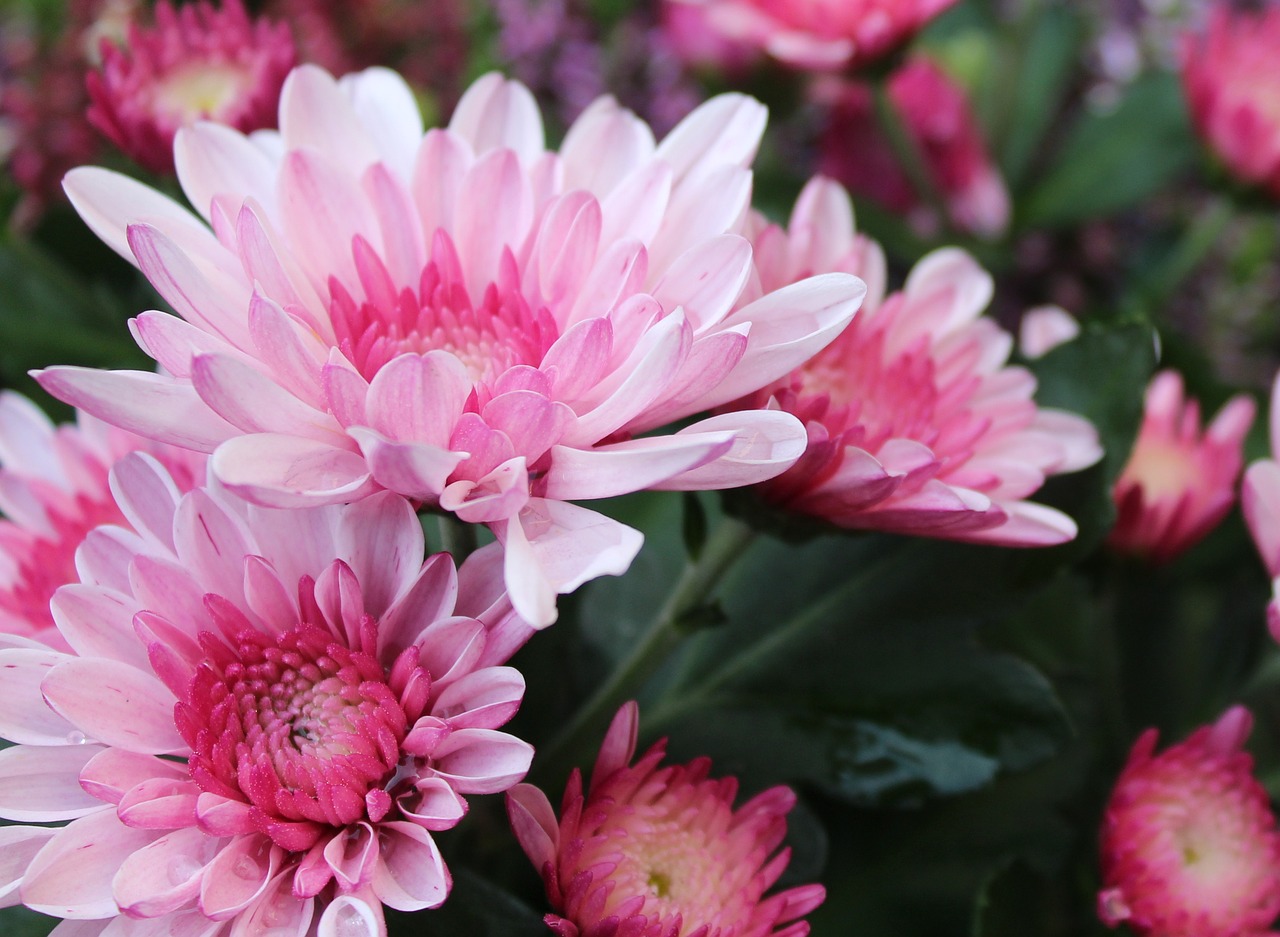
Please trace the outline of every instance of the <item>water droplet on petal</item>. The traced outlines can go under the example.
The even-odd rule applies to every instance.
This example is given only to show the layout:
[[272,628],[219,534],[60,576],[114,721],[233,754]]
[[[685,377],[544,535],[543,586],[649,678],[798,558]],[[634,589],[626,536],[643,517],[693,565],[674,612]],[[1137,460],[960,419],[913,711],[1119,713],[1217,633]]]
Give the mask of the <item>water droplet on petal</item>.
[[345,904],[336,911],[334,925],[334,932],[337,937],[366,937],[371,933],[367,919],[355,905]]
[[179,885],[185,882],[202,869],[202,864],[193,857],[184,855],[179,855],[170,860],[168,871],[169,882],[174,885]]
[[242,855],[233,863],[232,872],[240,878],[247,880],[253,880],[259,878],[261,873],[261,865],[248,855]]
[[74,730],[66,735],[66,742],[71,745],[81,745],[87,743],[87,737],[82,731]]

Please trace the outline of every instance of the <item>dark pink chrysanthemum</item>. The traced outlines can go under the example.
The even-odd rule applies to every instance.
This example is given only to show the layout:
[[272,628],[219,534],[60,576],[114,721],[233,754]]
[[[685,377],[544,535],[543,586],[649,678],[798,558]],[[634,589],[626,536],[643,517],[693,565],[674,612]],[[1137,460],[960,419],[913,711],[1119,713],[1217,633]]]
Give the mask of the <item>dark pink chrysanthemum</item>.
[[[915,55],[889,77],[886,88],[889,98],[952,225],[983,238],[995,238],[1006,230],[1011,216],[1011,202],[1005,183],[990,155],[965,92],[932,61]],[[845,184],[856,197],[869,199],[910,219],[919,230],[932,234],[940,222],[924,193],[917,191],[876,115],[871,87],[862,82],[826,82],[820,95],[829,106],[820,142],[819,171]]]
[[149,29],[132,24],[125,48],[103,43],[101,69],[89,73],[86,80],[91,100],[87,118],[137,163],[154,172],[173,172],[173,139],[178,130],[199,120],[214,120],[246,132],[274,126],[280,89],[296,58],[288,25],[250,19],[240,0],[225,0],[220,9],[203,0],[176,8],[163,0],[155,7],[155,25]]
[[1238,178],[1265,187],[1273,196],[1280,197],[1280,70],[1277,66],[1276,50],[1280,45],[1280,7],[1268,6],[1253,12],[1225,3],[1217,3],[1204,35],[1188,34],[1183,41],[1182,74],[1184,90],[1193,122],[1217,155]]
[[0,627],[7,643],[22,637],[66,649],[54,625],[60,610],[49,603],[59,586],[78,581],[76,555],[89,532],[103,523],[131,527],[115,503],[107,481],[110,468],[127,454],[140,449],[163,461],[178,488],[185,492],[204,480],[205,456],[148,441],[79,413],[78,423],[55,427],[31,401],[11,391],[0,394],[0,507],[6,519],[0,520]]
[[1157,562],[1167,561],[1199,541],[1225,516],[1235,500],[1235,488],[1243,462],[1243,440],[1253,422],[1256,407],[1250,397],[1239,395],[1227,403],[1202,434],[1198,401],[1185,399],[1182,377],[1175,372],[1165,370],[1156,375],[1147,389],[1143,422],[1129,458],[1112,491],[1118,514],[1108,544],[1117,551],[1139,554]]
[[353,505],[282,511],[252,507],[214,486],[181,494],[156,460],[137,452],[117,462],[111,476],[119,510],[134,528],[98,527],[78,556],[81,581],[57,591],[58,627],[69,652],[33,647],[0,648],[0,735],[16,744],[0,753],[0,817],[25,823],[69,822],[64,826],[0,827],[0,899],[73,921],[78,937],[118,935],[385,937],[382,905],[408,911],[439,906],[450,890],[450,876],[432,836],[456,825],[467,812],[467,795],[504,791],[526,773],[532,747],[501,731],[523,698],[524,678],[502,663],[531,632],[505,601],[495,549],[486,547],[457,572],[447,553],[423,561],[423,531],[409,502],[384,492]]
[[710,761],[704,757],[682,766],[661,766],[666,742],[656,743],[632,766],[637,738],[638,708],[631,702],[619,711],[605,737],[586,792],[576,768],[566,789],[559,821],[541,789],[519,784],[508,794],[508,810],[520,844],[543,876],[554,911],[545,920],[561,937],[802,937],[810,928],[800,919],[824,901],[826,889],[815,883],[764,896],[789,863],[789,849],[779,849],[795,796],[786,786],[767,789],[735,810],[736,778],[709,779]]
[[695,28],[714,32],[734,46],[752,46],[793,68],[811,70],[827,70],[862,66],[886,55],[912,38],[924,25],[954,4],[954,0],[757,0],[665,0],[672,4],[685,4],[699,8],[701,14]]
[[1261,937],[1280,913],[1280,838],[1265,790],[1252,774],[1253,760],[1242,748],[1253,721],[1244,707],[1233,707],[1213,725],[1200,728],[1186,740],[1156,755],[1157,731],[1150,728],[1136,742],[1108,803],[1101,834],[1102,889],[1098,897],[1099,916],[1109,925],[1123,922],[1141,937]]
[[744,400],[743,406],[760,406],[770,401],[805,422],[810,444],[794,467],[756,488],[764,498],[787,509],[818,517],[840,526],[1016,546],[1057,544],[1075,537],[1075,522],[1060,512],[1028,500],[1050,475],[1084,468],[1102,456],[1093,425],[1074,414],[1038,407],[1034,401],[1035,379],[1027,370],[1006,365],[1013,338],[982,313],[993,292],[992,280],[969,255],[955,248],[935,251],[916,264],[902,290],[883,298],[884,262],[878,248],[854,234],[852,208],[844,190],[819,176],[802,193],[787,231],[775,226],[760,226],[755,241],[763,290],[819,270],[857,271],[871,285],[863,312],[833,343],[781,381]]

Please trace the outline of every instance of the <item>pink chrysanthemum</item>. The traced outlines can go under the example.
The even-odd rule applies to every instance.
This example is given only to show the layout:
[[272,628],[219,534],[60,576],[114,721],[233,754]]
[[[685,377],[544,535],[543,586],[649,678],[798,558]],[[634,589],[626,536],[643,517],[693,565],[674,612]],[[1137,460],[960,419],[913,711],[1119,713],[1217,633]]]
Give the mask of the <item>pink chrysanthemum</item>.
[[822,885],[805,885],[764,896],[786,868],[790,850],[778,848],[786,833],[786,816],[796,801],[791,789],[780,786],[766,790],[735,810],[736,778],[710,779],[710,760],[703,757],[683,766],[659,766],[665,754],[665,740],[655,744],[632,766],[637,741],[638,707],[629,702],[616,714],[603,743],[585,794],[580,772],[575,768],[565,793],[559,821],[541,789],[519,784],[508,793],[508,812],[520,843],[543,878],[555,913],[545,917],[550,928],[563,937],[801,937],[810,931],[802,918],[826,898]]
[[295,62],[295,51],[288,25],[250,18],[240,0],[224,0],[220,9],[203,0],[175,8],[166,0],[155,6],[155,25],[147,29],[133,23],[124,48],[103,41],[101,69],[89,72],[86,79],[91,102],[87,119],[140,165],[154,172],[170,173],[174,171],[173,142],[176,131],[199,120],[214,120],[247,132],[273,126],[281,86]]
[[1273,383],[1270,404],[1270,438],[1272,457],[1252,463],[1245,472],[1241,498],[1243,514],[1268,574],[1273,577],[1273,597],[1267,609],[1268,626],[1273,637],[1280,642],[1280,373]]
[[[989,153],[966,94],[932,60],[914,56],[888,77],[887,94],[952,225],[982,238],[994,238],[1006,231],[1012,209],[1007,188]],[[917,191],[876,114],[871,87],[862,82],[832,81],[823,85],[819,96],[827,106],[826,125],[821,134],[819,170],[846,185],[855,197],[866,198],[910,219],[916,228],[932,236],[941,222],[924,193]]]
[[828,70],[859,67],[886,55],[912,38],[924,25],[954,4],[956,0],[755,0],[665,0],[703,8],[702,26],[718,33],[735,45],[752,45],[791,67],[809,70]]
[[218,936],[271,933],[355,937],[385,934],[382,905],[412,911],[441,904],[451,881],[431,834],[454,827],[467,810],[465,794],[501,792],[525,774],[533,751],[526,743],[497,730],[518,708],[525,686],[519,672],[498,665],[532,632],[509,611],[491,548],[457,573],[446,553],[423,562],[423,531],[409,503],[387,492],[351,505],[281,511],[251,506],[213,487],[181,495],[157,461],[138,453],[119,461],[111,476],[119,507],[135,530],[103,527],[90,534],[79,557],[82,582],[60,588],[53,600],[70,653],[34,648],[1,649],[0,735],[18,744],[0,753],[0,817],[26,822],[70,821],[65,827],[0,827],[0,843],[7,847],[0,898],[76,922],[79,937],[137,932]]
[[135,336],[168,374],[54,368],[40,376],[47,389],[110,422],[167,442],[213,453],[213,470],[224,484],[259,504],[286,506],[352,501],[384,488],[492,529],[507,549],[507,586],[522,617],[539,626],[555,620],[555,597],[594,577],[624,571],[641,544],[638,532],[566,501],[609,497],[645,488],[710,489],[752,484],[786,469],[804,450],[804,430],[791,415],[761,408],[696,422],[673,434],[632,437],[739,397],[785,374],[830,341],[853,317],[865,286],[845,273],[817,277],[746,303],[753,268],[751,244],[736,233],[749,206],[751,159],[763,128],[765,109],[752,99],[728,94],[702,105],[657,146],[648,127],[607,98],[598,101],[572,126],[559,153],[546,152],[539,112],[525,87],[490,74],[468,90],[448,127],[424,133],[412,92],[395,73],[374,69],[339,81],[309,65],[293,72],[282,93],[280,133],[242,134],[212,123],[182,130],[176,140],[178,174],[188,196],[214,228],[152,190],[101,169],[71,173],[67,189],[89,226],[143,271],[183,318],[148,311],[134,320]]
[[1204,35],[1188,34],[1183,41],[1182,78],[1189,109],[1197,129],[1228,168],[1241,179],[1265,187],[1273,196],[1280,197],[1280,71],[1277,67],[1275,50],[1280,46],[1280,8],[1270,5],[1253,12],[1225,3],[1217,3]]
[[0,393],[0,508],[6,519],[0,521],[0,626],[4,643],[15,644],[22,638],[67,649],[56,629],[49,601],[60,586],[77,581],[76,554],[90,531],[103,523],[132,528],[115,503],[108,482],[108,471],[121,457],[140,449],[163,461],[179,490],[188,491],[205,478],[204,455],[153,443],[80,413],[78,423],[55,427],[35,405],[15,392]]
[[838,339],[787,378],[745,399],[742,405],[759,406],[770,400],[806,422],[810,445],[795,466],[757,489],[768,501],[843,526],[1016,546],[1057,544],[1075,537],[1075,522],[1059,511],[1025,500],[1043,485],[1046,476],[1087,467],[1102,455],[1093,426],[1076,415],[1035,406],[1035,379],[1024,369],[1006,365],[1013,338],[981,314],[992,296],[992,280],[969,255],[956,249],[938,250],[918,263],[901,290],[880,302],[883,256],[854,235],[852,208],[842,188],[820,177],[809,183],[797,204],[788,231],[768,225],[755,236],[763,287],[768,290],[817,270],[856,270],[874,285],[864,311]]
[[1251,398],[1240,394],[1226,404],[1202,434],[1198,401],[1185,399],[1183,381],[1178,373],[1165,370],[1154,376],[1146,392],[1143,422],[1129,458],[1112,491],[1118,518],[1107,543],[1118,551],[1142,555],[1157,563],[1168,561],[1200,540],[1221,521],[1234,503],[1243,459],[1243,443],[1257,410]]
[[1253,760],[1241,747],[1252,726],[1252,716],[1242,707],[1231,708],[1213,725],[1200,728],[1186,740],[1156,755],[1157,730],[1149,729],[1136,742],[1108,803],[1101,833],[1102,888],[1098,897],[1099,916],[1110,926],[1123,922],[1136,934],[1153,937],[1262,937],[1280,912],[1280,838],[1265,790],[1252,774]]

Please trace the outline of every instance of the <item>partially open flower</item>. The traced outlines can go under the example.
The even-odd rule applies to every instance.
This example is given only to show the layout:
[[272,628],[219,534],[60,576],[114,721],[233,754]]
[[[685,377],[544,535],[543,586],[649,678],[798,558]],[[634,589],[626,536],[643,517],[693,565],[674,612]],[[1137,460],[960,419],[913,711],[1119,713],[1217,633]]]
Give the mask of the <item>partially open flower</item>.
[[281,96],[281,130],[248,137],[222,125],[201,122],[176,137],[178,175],[200,218],[158,193],[107,170],[84,168],[68,176],[68,193],[90,227],[146,274],[181,317],[145,311],[134,322],[135,336],[166,374],[52,368],[40,377],[51,392],[108,421],[154,438],[208,452],[219,481],[256,503],[278,507],[350,502],[384,488],[492,530],[507,548],[507,586],[522,617],[541,626],[556,619],[556,597],[595,577],[624,571],[642,543],[639,532],[569,501],[611,497],[647,488],[697,490],[736,487],[774,476],[804,450],[804,428],[789,414],[761,409],[702,420],[668,433],[641,434],[715,407],[777,379],[829,342],[852,318],[866,289],[855,277],[835,272],[744,301],[752,270],[752,246],[737,233],[749,206],[753,157],[767,116],[758,101],[725,94],[699,107],[658,144],[648,126],[607,98],[598,99],[571,127],[559,152],[546,151],[541,116],[527,88],[491,73],[466,92],[447,128],[425,131],[412,90],[394,73],[377,68],[338,81],[313,65],[292,72]]
[[810,445],[793,468],[755,489],[769,502],[846,527],[1015,546],[1052,545],[1075,537],[1075,522],[1057,510],[1027,500],[1051,475],[1087,467],[1102,456],[1093,425],[1073,414],[1036,406],[1034,377],[1023,368],[1006,365],[1013,338],[982,313],[992,296],[993,282],[969,255],[956,249],[941,249],[920,260],[901,290],[880,301],[884,274],[881,253],[854,235],[852,208],[842,188],[819,177],[801,195],[787,231],[767,226],[756,235],[761,287],[767,290],[819,270],[857,270],[872,286],[863,312],[833,343],[784,379],[741,401],[741,406],[777,406],[805,421]]
[[809,70],[830,70],[860,67],[891,52],[912,38],[924,25],[954,4],[956,0],[737,0],[665,0],[669,5],[684,4],[700,8],[698,29],[714,31],[729,46],[754,46],[793,68]]
[[1184,89],[1193,121],[1200,133],[1233,174],[1244,181],[1264,187],[1272,196],[1280,197],[1280,79],[1275,50],[1280,46],[1280,6],[1266,5],[1254,12],[1229,3],[1216,3],[1205,34],[1188,34],[1183,41],[1182,74]]
[[1236,486],[1243,462],[1243,440],[1252,424],[1256,408],[1251,398],[1240,394],[1226,404],[1202,434],[1198,401],[1185,399],[1182,377],[1177,373],[1165,370],[1155,376],[1146,391],[1143,422],[1129,458],[1112,491],[1118,517],[1107,543],[1117,551],[1141,555],[1155,562],[1168,561],[1200,540],[1222,520],[1236,499]]
[[555,913],[546,916],[549,927],[562,937],[799,937],[810,932],[802,918],[825,900],[825,888],[812,883],[764,896],[786,869],[790,850],[780,849],[795,796],[786,786],[767,789],[734,810],[737,782],[734,778],[710,779],[710,761],[704,757],[682,766],[661,766],[666,741],[657,742],[634,765],[639,709],[629,702],[617,713],[607,733],[585,792],[580,772],[575,768],[564,796],[559,821],[542,790],[522,783],[508,793],[508,811],[520,844],[543,877]]
[[467,811],[467,795],[502,792],[526,773],[532,747],[497,729],[512,717],[524,694],[522,675],[501,664],[531,630],[511,614],[490,549],[456,571],[447,553],[423,561],[423,531],[409,503],[387,492],[351,505],[282,511],[256,508],[214,487],[181,495],[155,459],[132,453],[113,468],[112,487],[132,530],[102,526],[89,535],[80,557],[81,582],[60,588],[52,603],[68,652],[26,647],[0,649],[6,689],[0,700],[0,735],[16,744],[0,753],[0,817],[27,823],[71,821],[64,826],[0,828],[0,845],[14,847],[0,868],[0,894],[47,914],[77,921],[77,934],[191,934],[206,937],[274,933],[385,937],[382,905],[411,911],[437,906],[447,898],[451,880],[433,836],[456,825]]
[[80,413],[77,423],[55,427],[31,401],[8,390],[0,395],[0,507],[6,518],[0,521],[0,632],[5,633],[0,643],[11,644],[24,637],[66,650],[50,609],[50,599],[60,586],[78,581],[75,558],[90,531],[104,523],[132,529],[110,492],[108,476],[112,466],[130,452],[142,450],[162,461],[178,489],[185,492],[205,481],[205,456],[146,440]]
[[173,142],[176,131],[199,120],[215,120],[245,132],[274,126],[280,89],[295,60],[295,50],[288,26],[250,18],[240,0],[225,0],[220,10],[204,0],[174,8],[167,0],[160,0],[155,9],[154,27],[131,26],[125,47],[103,41],[101,69],[89,73],[86,80],[91,100],[87,118],[137,163],[154,172],[171,173],[174,169]]
[[1101,920],[1113,926],[1123,921],[1139,937],[1263,937],[1280,912],[1280,838],[1266,792],[1254,776],[1252,758],[1242,749],[1253,719],[1243,707],[1232,707],[1213,725],[1200,728],[1182,742],[1156,755],[1157,731],[1150,728],[1136,742],[1108,803],[1101,833],[1102,889],[1097,899]]
[[990,154],[965,92],[931,61],[915,55],[888,78],[887,93],[903,131],[917,153],[921,171],[947,216],[942,220],[903,164],[877,114],[871,87],[862,81],[833,81],[822,84],[819,97],[827,107],[827,120],[820,142],[819,171],[840,181],[858,198],[866,198],[907,218],[924,235],[933,236],[944,219],[960,230],[985,238],[997,238],[1008,226],[1012,208],[1007,188]]
[[1280,373],[1273,383],[1270,405],[1270,426],[1271,458],[1256,461],[1246,469],[1242,486],[1242,510],[1248,526],[1266,569],[1273,578],[1273,597],[1267,609],[1268,624],[1273,637],[1280,642]]

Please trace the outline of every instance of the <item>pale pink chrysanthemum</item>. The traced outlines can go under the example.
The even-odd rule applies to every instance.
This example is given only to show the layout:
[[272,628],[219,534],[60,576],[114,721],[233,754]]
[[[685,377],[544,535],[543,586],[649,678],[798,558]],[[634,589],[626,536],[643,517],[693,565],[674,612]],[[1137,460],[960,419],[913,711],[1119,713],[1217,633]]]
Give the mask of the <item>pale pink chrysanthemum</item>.
[[1110,926],[1123,922],[1140,937],[1264,937],[1280,911],[1280,837],[1266,792],[1253,775],[1253,760],[1242,748],[1253,722],[1249,711],[1239,705],[1227,711],[1214,725],[1200,728],[1183,742],[1155,755],[1158,731],[1151,729],[1140,735],[1116,784],[1107,807],[1100,838],[1103,887],[1098,896],[1098,915]]
[[1280,9],[1273,5],[1254,11],[1236,8],[1230,3],[1217,3],[1204,33],[1185,35],[1182,52],[1182,77],[1185,96],[1195,127],[1226,166],[1237,178],[1262,186],[1274,196],[1280,197],[1280,70],[1277,66],[1275,51],[1280,44]]
[[[1011,203],[1007,188],[988,150],[966,93],[940,68],[927,58],[912,56],[888,78],[886,91],[891,103],[950,222],[958,229],[990,240],[1006,231],[1011,217]],[[932,236],[942,221],[924,193],[917,190],[876,113],[872,90],[865,82],[833,80],[820,85],[818,97],[826,107],[825,123],[819,142],[819,171],[842,182],[856,197],[868,199],[906,217],[923,233]]]
[[1270,404],[1269,428],[1272,457],[1253,462],[1245,472],[1242,486],[1241,501],[1244,517],[1267,572],[1273,579],[1273,596],[1267,610],[1268,626],[1273,637],[1280,642],[1280,373],[1273,382]]
[[0,509],[6,517],[0,521],[0,628],[6,643],[23,643],[22,638],[67,649],[55,627],[56,608],[50,610],[50,600],[60,586],[77,581],[76,554],[90,531],[103,523],[129,528],[129,523],[116,504],[109,487],[108,474],[114,464],[130,452],[142,450],[162,461],[180,491],[190,490],[205,479],[205,456],[146,440],[80,413],[77,423],[55,427],[44,413],[26,398],[9,391],[0,393]]
[[382,906],[411,911],[440,905],[451,883],[432,834],[456,825],[467,810],[466,794],[502,792],[526,773],[532,747],[496,729],[512,717],[525,691],[521,674],[500,664],[532,631],[509,611],[491,548],[456,572],[447,553],[423,560],[423,531],[409,502],[385,491],[353,505],[284,510],[251,506],[214,487],[182,495],[156,460],[134,453],[117,464],[111,478],[120,509],[135,529],[103,527],[90,534],[80,557],[81,582],[58,590],[59,627],[72,652],[27,648],[1,649],[0,735],[17,744],[0,753],[0,817],[27,823],[71,822],[61,827],[3,827],[0,842],[7,846],[0,900],[77,922],[77,937],[130,933],[217,936],[275,934],[363,937],[385,934]]
[[658,145],[646,125],[605,97],[573,124],[559,153],[545,151],[540,114],[525,87],[490,74],[469,88],[447,128],[424,132],[412,92],[395,73],[375,69],[338,81],[308,65],[291,74],[281,98],[281,130],[246,136],[210,122],[180,131],[175,148],[180,182],[210,225],[148,188],[101,169],[81,169],[68,176],[69,195],[93,230],[143,271],[183,318],[147,311],[132,323],[140,344],[168,374],[54,368],[40,375],[46,389],[114,424],[171,443],[213,453],[213,470],[224,484],[259,504],[283,506],[346,502],[385,488],[493,531],[506,548],[506,582],[518,612],[536,626],[555,620],[555,597],[598,575],[622,573],[640,546],[640,533],[567,501],[604,498],[645,488],[712,489],[754,483],[784,470],[804,449],[804,430],[791,415],[761,408],[698,421],[674,433],[632,437],[727,402],[780,377],[829,342],[852,318],[865,288],[843,273],[813,278],[747,302],[752,245],[737,234],[749,205],[752,159],[766,118],[760,103],[736,94],[704,103]]
[[830,70],[860,67],[888,54],[911,39],[923,26],[954,4],[954,0],[782,0],[664,0],[668,3],[681,3],[703,8],[702,24],[736,45],[753,45],[789,67],[808,70]]
[[710,779],[710,759],[700,757],[687,765],[661,766],[666,740],[656,743],[632,766],[637,741],[638,707],[630,702],[618,711],[607,733],[585,792],[580,771],[574,770],[564,796],[559,821],[545,793],[532,785],[518,784],[508,794],[508,812],[520,844],[542,876],[555,913],[545,916],[548,926],[563,937],[803,937],[810,927],[802,918],[825,900],[825,888],[817,884],[799,886],[765,896],[787,867],[791,851],[779,848],[786,833],[786,816],[795,804],[795,794],[785,785],[768,789],[735,809],[736,778]]
[[1051,475],[1087,467],[1102,456],[1093,425],[1076,415],[1035,405],[1036,381],[1027,370],[1006,365],[1013,338],[982,313],[992,296],[992,279],[969,255],[955,248],[936,251],[917,263],[902,289],[882,300],[883,256],[854,234],[852,208],[845,191],[821,176],[810,182],[798,201],[787,231],[768,225],[755,236],[764,290],[819,270],[856,270],[873,285],[863,311],[837,340],[786,378],[745,399],[741,405],[760,406],[770,401],[806,422],[810,446],[793,468],[756,489],[769,502],[843,526],[1013,546],[1052,545],[1075,537],[1076,523],[1057,510],[1027,500]]
[[287,24],[250,18],[240,0],[223,0],[221,8],[203,0],[174,8],[168,0],[161,0],[155,7],[155,24],[149,28],[133,23],[123,47],[104,40],[101,66],[85,76],[91,102],[86,118],[140,165],[154,172],[170,173],[174,170],[173,141],[177,130],[200,120],[214,120],[245,132],[273,126],[280,89],[297,56]]
[[1142,424],[1128,460],[1111,491],[1118,513],[1107,543],[1117,551],[1144,556],[1154,562],[1166,562],[1199,541],[1222,520],[1235,501],[1237,484],[1243,463],[1243,444],[1257,410],[1251,397],[1239,394],[1226,404],[1202,433],[1198,401],[1185,398],[1183,380],[1177,372],[1166,370],[1157,374],[1147,388]]

